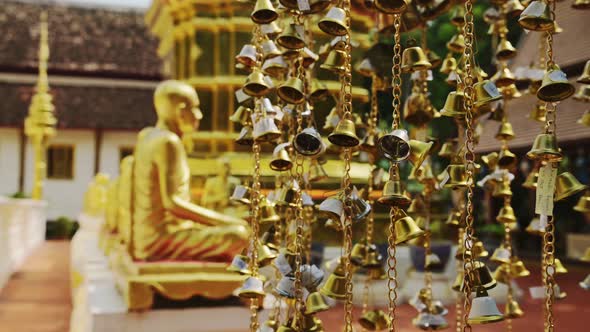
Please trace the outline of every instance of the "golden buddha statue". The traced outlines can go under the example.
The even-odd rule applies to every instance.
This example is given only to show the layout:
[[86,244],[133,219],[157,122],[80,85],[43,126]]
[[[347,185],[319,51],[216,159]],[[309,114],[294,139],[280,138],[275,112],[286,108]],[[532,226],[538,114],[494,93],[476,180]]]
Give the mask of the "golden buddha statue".
[[99,217],[104,217],[106,212],[109,183],[109,175],[102,173],[97,173],[92,181],[88,186],[84,199],[84,213],[88,215]]
[[218,173],[217,175],[206,180],[201,198],[201,205],[205,207],[219,212],[232,211],[231,209],[228,209],[230,202],[229,198],[235,187],[240,184],[240,180],[237,177],[231,176],[231,171],[230,160],[223,158],[218,161]]
[[132,182],[132,201],[131,254],[135,260],[154,261],[165,260],[216,261],[228,261],[247,246],[249,233],[248,225],[244,220],[217,212],[191,203],[189,190],[190,176],[187,157],[182,141],[182,137],[195,131],[202,117],[198,95],[190,85],[177,81],[169,80],[159,84],[153,97],[158,119],[156,126],[143,129],[139,134],[134,156]]

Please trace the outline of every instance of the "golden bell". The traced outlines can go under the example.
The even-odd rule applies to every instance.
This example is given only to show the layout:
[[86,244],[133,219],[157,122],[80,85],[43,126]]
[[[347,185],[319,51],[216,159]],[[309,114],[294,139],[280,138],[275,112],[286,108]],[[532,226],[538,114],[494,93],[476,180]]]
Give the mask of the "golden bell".
[[587,193],[581,197],[580,198],[575,206],[574,205],[574,210],[583,213],[590,213],[590,194],[588,193]]
[[507,60],[513,58],[517,55],[517,51],[511,43],[506,37],[505,37],[500,40],[500,41],[497,47],[497,49],[495,55],[498,60],[502,61]]
[[444,105],[440,112],[441,116],[455,117],[460,118],[465,118],[464,97],[464,93],[460,91],[451,91],[447,97]]
[[432,65],[428,60],[424,51],[421,47],[417,46],[407,47],[404,51],[403,49],[401,66],[402,72],[412,72],[431,69]]
[[299,186],[296,181],[291,181],[281,187],[277,191],[275,195],[275,204],[279,206],[295,206],[296,196],[297,191]]
[[573,97],[574,100],[585,102],[590,102],[590,85],[581,85],[578,91]]
[[571,5],[573,9],[584,10],[590,9],[590,1],[588,0],[575,0],[573,4]]
[[510,273],[513,278],[515,278],[526,277],[530,275],[530,271],[526,268],[523,262],[517,257],[512,255],[511,259],[512,261],[510,265]]
[[375,73],[375,69],[368,58],[364,58],[363,60],[356,65],[354,69],[360,74],[365,77],[371,77]]
[[320,101],[324,99],[328,96],[329,96],[329,91],[325,84],[321,83],[318,79],[313,79],[311,85],[310,93],[309,97],[311,101],[315,102]]
[[465,23],[464,14],[465,16],[465,10],[464,6],[458,5],[453,9],[453,11],[451,14],[450,22],[454,25],[458,27],[462,27]]
[[587,186],[582,184],[576,179],[574,175],[569,172],[563,172],[557,176],[555,184],[555,194],[554,201],[559,201],[576,194],[588,188]]
[[254,69],[252,73],[248,76],[243,88],[244,93],[250,96],[256,97],[260,97],[266,94],[271,88],[267,82],[263,73],[258,69]]
[[516,78],[515,76],[509,68],[505,65],[502,68],[496,72],[492,78],[492,80],[498,88],[501,88],[509,86],[516,83]]
[[344,213],[344,209],[343,204],[341,199],[337,197],[329,197],[320,203],[318,210],[322,215],[340,224],[340,219],[343,213]]
[[270,249],[269,246],[263,244],[259,244],[258,247],[258,264],[261,266],[265,266],[267,265],[274,259],[278,256],[276,252]]
[[506,111],[504,106],[504,102],[497,102],[495,106],[491,111],[491,113],[488,118],[491,120],[495,121],[504,122],[506,119]]
[[245,281],[238,291],[238,296],[245,299],[260,298],[264,296],[265,294],[263,287],[263,280],[258,277],[249,276]]
[[450,158],[455,154],[456,146],[456,141],[451,140],[447,140],[441,147],[438,153],[438,156],[444,158]]
[[530,171],[526,178],[522,185],[524,188],[532,190],[536,189],[537,185],[538,176],[539,174],[537,170]]
[[322,294],[316,291],[309,294],[306,300],[306,304],[305,315],[309,315],[328,310],[330,307],[326,302]]
[[369,331],[378,331],[386,329],[389,325],[389,318],[386,313],[381,310],[373,310],[369,311],[362,315],[358,322],[363,328]]
[[454,53],[463,53],[463,52],[465,48],[465,41],[464,37],[462,33],[456,33],[446,45],[448,50]]
[[525,229],[527,233],[534,235],[541,236],[545,233],[545,228],[541,226],[539,218],[534,218],[529,224],[526,229]]
[[502,245],[501,246],[495,249],[494,252],[490,258],[490,261],[497,263],[506,264],[510,263],[510,258],[511,254],[509,250],[507,249]]
[[402,184],[400,180],[399,171],[397,168],[396,170],[385,184],[383,188],[382,195],[377,201],[381,204],[392,206],[399,206],[403,207],[407,206],[412,202],[406,191],[402,189]]
[[448,324],[446,320],[443,315],[433,314],[427,311],[419,312],[418,316],[412,319],[412,324],[419,329],[427,331],[444,329],[448,327]]
[[434,110],[431,104],[424,93],[418,92],[420,93],[413,92],[405,101],[403,110],[404,120],[412,125],[420,127],[428,123],[434,116]]
[[440,73],[447,75],[449,74],[457,68],[457,63],[456,59],[451,55],[453,54],[449,52],[446,56],[442,62],[440,70],[439,69]]
[[505,148],[502,148],[499,155],[498,166],[502,169],[506,169],[516,164],[517,158],[515,154],[510,151],[507,147],[503,147]]
[[555,258],[554,261],[555,273],[558,274],[564,274],[568,273],[568,271],[558,258]]
[[504,205],[500,210],[496,218],[497,222],[508,224],[516,222],[516,217],[515,217],[513,208],[509,205]]
[[515,136],[511,123],[507,121],[502,121],[502,122],[495,136],[496,139],[501,141],[503,140],[507,141],[512,140]]
[[256,62],[256,50],[255,46],[250,44],[245,44],[242,48],[240,52],[235,58],[238,62],[248,67],[253,67]]
[[338,7],[332,7],[328,12],[325,17],[321,19],[318,23],[318,27],[324,32],[329,35],[336,36],[345,36],[348,32],[346,21],[346,14],[344,10]]
[[273,3],[269,0],[257,0],[253,11],[250,16],[253,21],[258,24],[267,24],[277,19],[278,18],[278,14],[274,8]]
[[339,275],[335,272],[329,275],[326,281],[319,291],[321,294],[337,300],[342,300],[346,298],[346,279],[344,275]]
[[231,263],[226,269],[226,271],[231,272],[236,272],[244,275],[248,275],[252,273],[251,272],[248,267],[249,261],[249,257],[245,255],[239,254],[234,256]]
[[502,99],[502,95],[497,88],[494,83],[488,80],[483,80],[475,83],[474,88],[475,93],[474,104],[473,102],[474,107],[479,107],[486,104]]
[[587,247],[585,251],[583,256],[581,257],[580,258],[581,261],[586,262],[590,262],[590,247]]
[[511,282],[512,277],[510,273],[510,265],[508,264],[502,264],[497,267],[493,274],[493,279],[500,283],[507,284]]
[[394,162],[399,162],[405,160],[409,156],[411,148],[410,149],[409,138],[407,131],[403,129],[396,129],[378,139],[378,146],[384,157]]
[[296,151],[300,154],[306,156],[313,156],[319,154],[323,150],[324,146],[322,139],[320,135],[314,127],[309,127],[304,129],[299,133],[295,137],[293,141],[293,145]]
[[519,98],[523,95],[522,94],[518,89],[515,84],[510,84],[510,85],[503,87],[499,88],[500,92],[505,99],[512,99]]
[[409,142],[410,149],[410,153],[407,159],[413,165],[415,170],[419,169],[430,152],[435,142],[425,142],[417,140],[411,139]]
[[523,317],[524,313],[516,300],[512,299],[512,300],[506,302],[504,314],[504,317],[507,318],[513,319]]
[[551,14],[551,10],[549,5],[542,1],[535,0],[530,3],[523,11],[520,15],[518,22],[524,29],[535,31],[550,31],[553,27],[553,20]]
[[368,249],[366,245],[362,243],[357,243],[353,245],[351,252],[351,263],[355,265],[360,266],[365,258],[367,254]]
[[277,38],[276,40],[279,45],[289,50],[297,50],[301,49],[305,47],[305,42],[304,38],[300,32],[301,29],[299,25],[291,23],[285,29]]
[[577,123],[585,126],[590,127],[590,110],[586,110],[588,111],[585,111],[581,118],[577,120]]
[[264,73],[273,77],[281,77],[288,72],[288,67],[285,61],[282,56],[280,57],[276,57],[265,60],[262,66],[262,70]]
[[546,112],[546,107],[545,103],[541,102],[537,102],[534,109],[532,110],[528,116],[528,118],[539,122],[545,122],[546,118],[545,116]]
[[445,223],[447,225],[458,227],[462,225],[462,215],[461,211],[454,209],[452,209]]
[[444,175],[443,181],[441,181],[441,185],[445,188],[450,188],[454,190],[467,187],[468,185],[468,180],[465,165],[461,164],[449,164],[443,173]]
[[481,157],[481,159],[487,167],[491,170],[495,169],[498,163],[498,153],[496,152],[491,152]]
[[[585,65],[581,76],[576,80],[578,83],[585,84],[590,84],[590,60],[588,60]],[[590,6],[590,1],[588,1],[588,2]]]
[[254,123],[252,134],[254,140],[258,142],[271,142],[275,140],[281,136],[281,132],[277,126],[273,118],[269,117],[263,117]]
[[460,269],[457,274],[455,279],[451,287],[451,289],[457,292],[461,292],[461,290],[463,282],[464,277],[464,273],[463,269]]
[[374,3],[375,8],[379,11],[386,14],[399,14],[405,11],[409,3],[405,0],[375,0]]
[[265,60],[275,58],[281,56],[282,54],[281,50],[278,48],[274,41],[269,39],[265,39],[261,44],[263,59]]
[[552,68],[548,68],[543,77],[542,84],[537,93],[537,98],[543,101],[550,102],[556,102],[564,100],[568,98],[575,93],[575,87],[569,82],[565,73],[555,64]]
[[509,15],[512,16],[519,16],[525,8],[525,6],[518,0],[508,0],[504,5],[504,12]]
[[[465,246],[463,245],[459,246],[455,254],[455,258],[458,260],[462,260],[465,258],[463,257],[481,258],[486,257],[490,254],[489,253],[485,248],[482,241],[474,240],[471,250],[465,250]],[[472,252],[474,253],[473,257],[472,256]]]
[[277,90],[277,94],[281,99],[287,103],[292,104],[302,104],[305,100],[305,96],[303,92],[303,82],[299,78],[295,77],[291,77],[280,86],[279,86]]
[[492,194],[493,197],[511,197],[512,193],[509,181],[501,181],[499,184],[494,187],[494,190]]
[[333,49],[329,53],[324,63],[320,65],[320,68],[331,71],[338,74],[343,73],[346,69],[345,65],[346,59],[346,52],[341,50]]
[[252,113],[252,109],[249,108],[244,106],[239,106],[238,108],[229,118],[231,122],[244,125],[248,123],[250,121],[250,117]]
[[426,207],[424,201],[421,197],[422,196],[417,196],[413,199],[412,199],[411,203],[406,212],[416,215],[425,215],[427,211],[426,212]]
[[427,50],[427,58],[429,63],[431,64],[431,68],[435,68],[442,64],[442,60],[438,54],[437,54],[432,50]]
[[242,128],[238,137],[235,141],[237,144],[241,145],[252,146],[254,142],[253,134],[253,130],[252,126],[248,125]]
[[275,209],[275,204],[271,203],[267,199],[263,199],[260,208],[260,223],[262,224],[273,223],[280,221],[280,217],[277,213]]
[[472,300],[472,304],[471,309],[469,313],[468,319],[468,323],[473,324],[482,324],[498,322],[503,320],[504,318],[498,309],[495,300],[489,296],[485,288],[481,287],[478,287],[475,289],[476,293],[476,297]]
[[307,180],[310,182],[317,182],[328,178],[328,175],[323,167],[317,160],[318,159],[312,159],[307,176]]
[[373,250],[369,249],[369,252],[366,259],[364,259],[361,265],[364,269],[375,269],[382,268],[383,266],[383,257],[376,251],[378,250]]
[[560,150],[557,145],[556,135],[552,134],[540,134],[536,136],[536,137],[531,149],[527,154],[527,158],[534,160],[538,160],[550,162],[557,162],[561,160],[563,156]]
[[349,148],[359,145],[360,141],[356,134],[355,125],[353,121],[349,119],[343,118],[339,122],[333,132],[328,136],[328,140],[333,144],[337,146]]
[[275,171],[286,171],[292,168],[293,164],[286,149],[284,145],[278,145],[273,152],[273,158],[270,163],[270,168]]
[[400,244],[419,237],[424,235],[424,231],[417,226],[413,218],[409,217],[404,211],[400,209],[399,215],[401,218],[397,219],[394,224],[396,237],[395,241],[396,245]]

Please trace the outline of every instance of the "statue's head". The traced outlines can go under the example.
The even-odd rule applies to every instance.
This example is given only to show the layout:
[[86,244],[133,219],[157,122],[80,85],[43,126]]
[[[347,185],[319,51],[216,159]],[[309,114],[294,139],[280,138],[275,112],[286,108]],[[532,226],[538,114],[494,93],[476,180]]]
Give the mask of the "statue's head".
[[110,178],[108,174],[102,173],[100,173],[100,172],[96,174],[94,180],[95,183],[101,185],[107,185],[109,182]]
[[185,83],[174,80],[168,80],[162,82],[158,85],[154,94],[154,102],[159,122],[165,123],[168,128],[180,136],[197,130],[199,123],[202,118],[202,114],[200,108],[200,102],[197,94],[193,87]]

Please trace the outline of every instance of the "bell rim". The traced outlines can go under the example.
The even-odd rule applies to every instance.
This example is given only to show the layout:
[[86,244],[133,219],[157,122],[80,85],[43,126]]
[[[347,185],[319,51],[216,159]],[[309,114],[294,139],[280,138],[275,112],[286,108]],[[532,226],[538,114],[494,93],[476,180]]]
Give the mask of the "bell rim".
[[375,0],[374,3],[375,8],[380,12],[384,14],[400,14],[406,11],[408,5],[406,1],[401,1],[405,4],[401,6],[393,8],[393,7],[382,6],[379,0]]
[[390,195],[388,196],[383,196],[377,199],[377,202],[384,205],[389,206],[393,206],[391,207],[398,206],[403,207],[407,206],[411,204],[411,199],[407,196],[403,195]]
[[527,152],[526,156],[530,159],[534,160],[538,160],[550,162],[557,162],[562,160],[564,155],[560,152],[556,152],[555,150],[543,149],[536,149],[528,152]]
[[332,133],[328,136],[328,140],[333,144],[340,147],[350,148],[358,146],[360,143],[360,141],[358,137],[354,137],[350,135],[342,134],[338,134]]
[[587,186],[580,183],[575,185],[571,188],[564,192],[559,195],[555,195],[554,201],[559,201],[567,198],[587,189]]
[[487,324],[492,323],[499,322],[504,320],[504,316],[500,314],[501,315],[496,315],[484,316],[480,318],[469,318],[468,321],[471,324]]
[[[258,15],[254,14],[254,13],[250,15],[251,20],[255,23],[258,24],[268,24],[274,21],[278,18],[278,14],[275,10],[267,9],[261,9],[256,12],[260,13]],[[261,19],[259,16],[263,16],[265,17]]]
[[568,82],[556,82],[551,85],[558,85],[558,89],[563,89],[565,90],[553,97],[548,94],[543,94],[542,91],[544,91],[544,87],[542,86],[538,89],[536,94],[537,98],[543,101],[548,102],[555,102],[562,101],[572,96],[576,91],[574,86]]
[[348,28],[341,24],[338,20],[331,18],[325,18],[318,22],[318,27],[325,33],[331,36],[337,36],[335,37],[345,36],[348,32]]

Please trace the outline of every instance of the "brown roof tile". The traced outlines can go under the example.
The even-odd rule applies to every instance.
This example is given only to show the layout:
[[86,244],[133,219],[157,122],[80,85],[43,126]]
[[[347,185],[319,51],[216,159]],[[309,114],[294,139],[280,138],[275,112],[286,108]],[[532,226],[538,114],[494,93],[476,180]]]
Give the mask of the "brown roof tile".
[[8,1],[2,1],[0,13],[0,69],[12,71],[33,71],[37,66],[38,39],[39,35],[38,27],[40,11],[46,8],[49,18],[49,29],[50,55],[49,72],[74,73],[98,76],[146,78],[160,79],[161,62],[156,53],[157,40],[149,34],[143,22],[143,14],[133,11],[119,11],[104,9],[71,7],[60,5],[46,5]]

